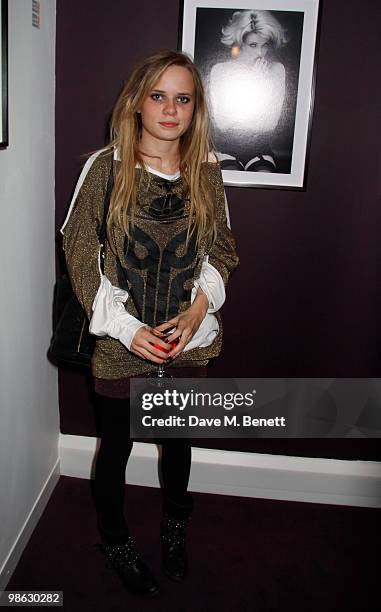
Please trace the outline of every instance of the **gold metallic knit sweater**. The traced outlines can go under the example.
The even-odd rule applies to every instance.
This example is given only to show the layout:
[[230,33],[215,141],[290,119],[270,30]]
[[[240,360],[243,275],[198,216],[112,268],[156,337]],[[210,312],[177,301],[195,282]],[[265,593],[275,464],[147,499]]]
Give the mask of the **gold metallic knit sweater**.
[[[149,325],[168,319],[189,308],[193,281],[199,277],[204,254],[209,254],[209,263],[218,270],[226,286],[230,273],[238,264],[234,239],[227,225],[223,184],[219,163],[205,162],[202,167],[202,180],[206,180],[216,207],[217,237],[212,246],[203,243],[196,251],[194,239],[186,247],[185,240],[188,226],[190,203],[181,177],[175,181],[168,181],[150,173],[147,179],[141,171],[137,169],[138,193],[134,228],[130,242],[122,229],[114,227],[110,239],[106,244],[104,273],[113,285],[129,291],[129,298],[125,305],[127,312]],[[73,289],[90,320],[92,314],[92,307],[100,282],[98,262],[99,244],[97,235],[103,219],[103,203],[113,154],[100,154],[93,163],[83,183],[64,231],[63,243],[67,265]],[[108,337],[97,339],[92,362],[92,373],[96,378],[117,379],[133,376],[155,369],[156,365],[140,358],[131,352],[119,341]],[[209,359],[215,357],[220,353],[222,340],[222,328],[220,316],[217,312],[220,329],[212,344],[203,348],[195,348],[181,353],[173,364],[177,366],[195,366],[206,365]],[[120,161],[113,161],[116,170]]]

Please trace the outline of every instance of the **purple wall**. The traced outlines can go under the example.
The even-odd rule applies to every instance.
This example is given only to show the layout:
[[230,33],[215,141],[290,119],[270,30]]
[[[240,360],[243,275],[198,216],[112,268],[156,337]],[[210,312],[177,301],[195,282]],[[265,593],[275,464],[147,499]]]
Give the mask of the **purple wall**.
[[[380,11],[378,3],[337,0],[323,5],[307,188],[304,192],[265,189],[227,188],[233,230],[236,236],[241,264],[231,280],[227,302],[224,307],[225,339],[223,353],[213,367],[212,376],[273,377],[379,377],[381,373],[381,313],[380,176],[379,146],[376,137],[380,122],[376,93],[380,68],[377,58],[379,53],[379,32],[375,13]],[[168,47],[176,48],[179,10],[178,0],[142,0],[132,5],[124,0],[80,0],[57,0],[56,192],[58,228],[61,223],[86,153],[105,144],[107,119],[124,81],[136,60],[159,48]],[[276,453],[315,456],[381,458],[378,440],[310,440],[228,440],[196,441],[197,445]],[[60,371],[61,431],[93,436],[92,407],[85,378],[81,373]]]

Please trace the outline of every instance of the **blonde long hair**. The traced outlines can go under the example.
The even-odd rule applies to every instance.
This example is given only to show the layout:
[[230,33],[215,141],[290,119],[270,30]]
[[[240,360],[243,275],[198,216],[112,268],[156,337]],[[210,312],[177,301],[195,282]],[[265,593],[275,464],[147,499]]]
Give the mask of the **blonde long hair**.
[[198,246],[202,239],[213,239],[215,228],[214,206],[201,172],[202,163],[208,160],[208,155],[211,148],[209,118],[204,89],[200,74],[192,60],[185,54],[170,50],[164,50],[151,55],[135,67],[115,106],[111,121],[111,141],[107,149],[117,149],[122,163],[116,177],[110,204],[108,220],[108,230],[114,224],[122,228],[130,238],[135,213],[138,188],[136,180],[136,164],[141,167],[142,172],[146,172],[145,166],[139,147],[142,127],[140,114],[138,112],[143,102],[163,73],[170,65],[182,66],[188,69],[192,75],[195,87],[195,105],[191,124],[180,140],[180,171],[185,181],[190,198],[190,210],[187,241],[196,230],[196,242]]

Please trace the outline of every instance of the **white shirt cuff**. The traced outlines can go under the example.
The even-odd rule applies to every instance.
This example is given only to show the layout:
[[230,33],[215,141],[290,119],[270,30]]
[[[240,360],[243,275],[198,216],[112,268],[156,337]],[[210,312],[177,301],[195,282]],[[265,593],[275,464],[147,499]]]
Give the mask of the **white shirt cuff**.
[[94,300],[92,307],[93,314],[90,322],[89,329],[90,333],[100,337],[109,336],[118,340],[129,350],[134,336],[138,329],[146,325],[127,312],[124,305],[129,296],[128,292],[122,289],[113,286],[105,275],[101,275],[101,282]]

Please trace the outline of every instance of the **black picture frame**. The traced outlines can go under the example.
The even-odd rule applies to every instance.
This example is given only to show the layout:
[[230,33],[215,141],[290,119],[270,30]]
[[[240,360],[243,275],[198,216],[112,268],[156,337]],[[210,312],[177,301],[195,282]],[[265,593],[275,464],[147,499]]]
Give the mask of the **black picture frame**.
[[[211,113],[214,142],[220,161],[225,185],[235,186],[302,190],[306,189],[315,89],[322,0],[182,0],[180,7],[179,37],[178,48],[192,56],[204,79]],[[269,103],[273,98],[262,96],[263,108],[258,107],[257,120],[251,107],[248,112],[249,121],[237,122],[237,117],[244,117],[244,113],[234,111],[239,107],[233,100],[251,100],[259,89],[254,71],[247,71],[254,65],[242,62],[243,52],[239,58],[232,53],[238,49],[238,55],[244,50],[244,44],[222,42],[222,29],[237,23],[240,18],[246,47],[249,24],[256,21],[251,17],[265,14],[275,18],[285,35],[281,45],[274,50],[268,42],[262,46],[267,48],[264,65],[273,69],[273,76],[267,67],[269,76],[264,83],[264,91],[277,91],[278,105]],[[243,95],[238,97],[238,88],[233,85],[235,77]],[[269,87],[277,77],[280,86]],[[252,34],[262,31],[251,26]],[[239,128],[234,132],[234,120]],[[241,66],[245,66],[244,79]],[[239,28],[234,26],[235,35]],[[244,23],[244,17],[250,21]],[[233,18],[237,12],[240,16]]]
[[1,68],[0,97],[1,104],[0,113],[0,148],[6,148],[9,144],[9,130],[8,107],[8,0],[0,0],[0,64]]

